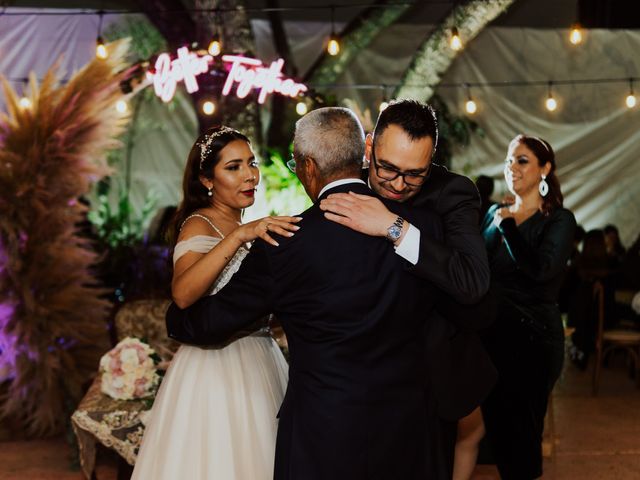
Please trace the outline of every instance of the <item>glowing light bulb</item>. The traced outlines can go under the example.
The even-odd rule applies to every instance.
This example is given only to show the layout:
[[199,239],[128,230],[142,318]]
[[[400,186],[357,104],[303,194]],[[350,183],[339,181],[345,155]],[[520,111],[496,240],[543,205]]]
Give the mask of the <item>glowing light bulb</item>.
[[386,101],[382,101],[379,106],[379,111],[381,112],[385,110],[389,105],[390,104]]
[[634,94],[632,93],[630,93],[626,98],[626,106],[629,108],[633,108],[636,106],[637,100]]
[[305,102],[301,101],[296,104],[296,113],[301,116],[305,115],[308,111],[308,108]]
[[550,96],[546,99],[545,104],[547,110],[551,111],[555,111],[557,107],[557,103],[555,99],[552,97]]
[[327,48],[327,52],[331,55],[334,56],[338,55],[340,51],[340,45],[336,37],[332,36],[329,41]]
[[219,56],[222,50],[222,46],[220,41],[216,36],[210,43],[208,47],[208,53],[213,56]]
[[454,27],[451,30],[450,46],[453,50],[458,51],[462,49],[462,42],[457,29],[458,28]]
[[127,102],[121,99],[116,102],[116,103],[115,107],[118,113],[123,114],[127,113],[129,109],[128,106]]
[[108,51],[106,47],[102,38],[98,36],[96,43],[96,57],[102,59],[106,59],[108,56]]
[[574,25],[571,30],[570,33],[569,39],[570,41],[573,45],[577,45],[581,43],[583,39],[582,34],[582,32],[579,26],[580,25]]
[[32,107],[32,103],[30,99],[26,97],[22,97],[19,101],[19,106],[23,109],[29,109]]
[[214,102],[208,100],[203,103],[202,108],[202,112],[206,115],[212,115],[215,111],[216,107]]
[[474,114],[477,110],[477,106],[475,102],[471,99],[470,99],[466,102],[465,106],[466,112],[470,114]]

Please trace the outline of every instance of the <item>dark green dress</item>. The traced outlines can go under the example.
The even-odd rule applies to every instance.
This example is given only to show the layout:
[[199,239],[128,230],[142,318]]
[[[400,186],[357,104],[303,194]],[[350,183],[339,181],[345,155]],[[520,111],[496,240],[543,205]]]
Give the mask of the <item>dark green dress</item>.
[[542,473],[541,442],[548,397],[561,372],[564,354],[564,334],[557,302],[558,294],[571,250],[576,222],[572,212],[563,208],[558,208],[546,215],[539,211],[517,226],[513,218],[503,219],[499,228],[492,224],[496,210],[502,205],[494,205],[486,214],[482,229],[488,253],[492,277],[491,288],[497,303],[497,320],[482,338],[499,373],[498,383],[482,407],[488,439],[492,445],[497,465],[503,480],[526,480],[540,477]]

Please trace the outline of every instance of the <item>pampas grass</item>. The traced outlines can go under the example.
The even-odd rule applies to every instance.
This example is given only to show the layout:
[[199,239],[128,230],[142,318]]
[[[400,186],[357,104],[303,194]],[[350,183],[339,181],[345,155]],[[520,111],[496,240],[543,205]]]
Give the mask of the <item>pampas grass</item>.
[[109,45],[110,54],[107,60],[94,59],[62,86],[56,80],[58,73],[54,65],[38,86],[33,74],[29,84],[31,108],[21,108],[18,96],[3,78],[2,83],[8,111],[0,114],[0,337],[2,388],[0,395],[0,417],[20,426],[30,437],[58,433],[65,424],[70,401],[76,402],[82,394],[82,386],[96,370],[99,357],[108,347],[106,324],[109,303],[103,299],[91,271],[97,260],[87,241],[77,234],[77,225],[85,218],[86,208],[77,199],[88,193],[92,183],[107,174],[106,152],[119,145],[115,139],[122,131],[128,119],[116,111],[115,103],[123,97],[118,85],[125,75],[127,42],[121,41]]

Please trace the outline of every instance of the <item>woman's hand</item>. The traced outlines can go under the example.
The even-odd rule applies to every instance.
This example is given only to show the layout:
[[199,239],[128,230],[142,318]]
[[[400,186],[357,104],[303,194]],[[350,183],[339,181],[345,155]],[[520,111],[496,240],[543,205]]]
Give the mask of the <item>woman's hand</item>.
[[501,208],[496,210],[495,214],[494,215],[493,224],[497,227],[499,227],[502,221],[507,218],[512,218],[514,217],[513,213],[509,210],[509,207],[503,207]]
[[240,243],[245,243],[253,241],[257,238],[261,238],[267,242],[275,246],[280,245],[271,237],[270,233],[275,233],[286,237],[290,237],[301,228],[295,224],[302,220],[302,217],[278,216],[269,216],[242,225],[236,229],[233,233]]

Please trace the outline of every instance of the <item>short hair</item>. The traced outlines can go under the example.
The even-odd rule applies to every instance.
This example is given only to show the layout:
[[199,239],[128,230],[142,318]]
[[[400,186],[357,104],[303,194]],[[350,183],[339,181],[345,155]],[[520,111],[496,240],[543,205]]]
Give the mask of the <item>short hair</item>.
[[389,125],[396,125],[403,129],[412,141],[427,137],[431,137],[433,141],[433,148],[432,157],[435,153],[438,141],[438,127],[436,113],[434,109],[431,105],[414,100],[408,99],[393,100],[379,115],[374,130],[374,138],[380,136]]
[[299,156],[310,157],[315,160],[321,174],[324,178],[328,178],[338,173],[359,171],[362,167],[365,148],[363,127],[354,113],[350,109],[339,107],[326,107],[311,111],[296,122],[294,138],[294,153]]
[[494,179],[485,175],[479,175],[475,183],[478,190],[481,196],[486,198],[490,197],[493,192],[494,188]]

